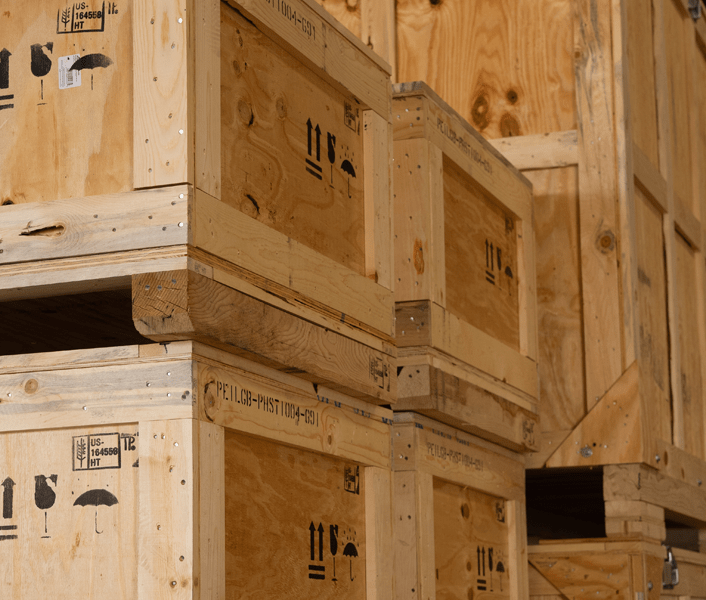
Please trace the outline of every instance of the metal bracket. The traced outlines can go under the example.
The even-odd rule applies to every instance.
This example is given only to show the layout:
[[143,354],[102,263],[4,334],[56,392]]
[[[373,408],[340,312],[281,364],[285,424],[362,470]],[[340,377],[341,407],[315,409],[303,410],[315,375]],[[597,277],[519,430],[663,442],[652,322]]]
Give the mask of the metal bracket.
[[702,12],[702,0],[689,0],[689,11],[694,21],[698,20],[701,16]]
[[667,553],[667,557],[665,560],[663,568],[662,585],[663,589],[673,589],[679,582],[679,575],[677,563],[670,546],[666,546]]

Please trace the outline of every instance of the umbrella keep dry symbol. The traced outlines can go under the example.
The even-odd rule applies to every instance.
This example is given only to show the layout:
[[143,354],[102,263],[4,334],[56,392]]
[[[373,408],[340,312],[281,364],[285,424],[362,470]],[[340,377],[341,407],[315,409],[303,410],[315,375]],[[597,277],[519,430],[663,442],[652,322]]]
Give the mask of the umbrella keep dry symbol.
[[[343,552],[343,556],[354,557],[358,556],[357,548],[352,542],[348,542],[344,548]],[[350,580],[353,581],[354,579],[352,575],[352,561],[351,559],[350,570]]]
[[111,506],[118,504],[118,500],[113,494],[103,489],[96,489],[85,492],[74,501],[74,506],[96,506],[95,517],[95,529],[97,534],[103,533],[97,529],[97,507],[102,505],[105,506]]

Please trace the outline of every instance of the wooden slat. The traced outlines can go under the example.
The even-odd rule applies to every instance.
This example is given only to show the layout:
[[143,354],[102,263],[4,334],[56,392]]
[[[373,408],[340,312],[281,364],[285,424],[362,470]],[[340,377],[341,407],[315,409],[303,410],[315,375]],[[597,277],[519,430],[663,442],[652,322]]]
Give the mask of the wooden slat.
[[173,589],[190,596],[198,594],[200,569],[198,516],[199,508],[199,431],[197,422],[190,419],[140,422],[140,467],[138,553],[138,600],[169,597]]
[[387,335],[392,335],[392,295],[389,290],[277,232],[197,190],[192,211],[191,243],[199,248],[264,277],[274,282],[361,321]]
[[366,44],[387,63],[391,65],[392,81],[396,81],[397,46],[396,41],[396,8],[394,0],[380,0],[372,1],[366,0],[362,3],[361,12],[361,40]]
[[489,140],[489,143],[505,156],[516,168],[523,171],[539,169],[548,169],[578,165],[577,130],[568,131],[530,135],[516,136]]
[[633,165],[636,179],[658,205],[663,212],[668,212],[668,193],[667,182],[659,170],[643,151],[637,145],[633,145]]
[[220,0],[208,0],[194,2],[195,15],[194,20],[195,36],[195,66],[194,70],[195,84],[195,186],[215,198],[221,199],[221,105],[220,40],[221,36],[220,23]]
[[478,329],[466,323],[434,303],[424,302],[411,302],[398,304],[397,315],[397,343],[400,348],[418,345],[431,346],[455,358],[459,359],[536,398],[538,385],[536,362],[519,354],[504,344]]
[[0,266],[16,263],[176,245],[187,243],[187,206],[189,198],[189,188],[185,186],[94,197],[69,199],[46,203],[33,203],[3,206],[0,224]]
[[399,396],[395,406],[396,410],[411,410],[516,451],[521,452],[536,450],[538,441],[538,416],[527,408],[519,406],[512,397],[508,400],[488,391],[483,387],[447,373],[444,369],[422,364],[402,367],[398,377]]
[[[317,394],[312,387],[307,392],[282,382],[238,369],[199,363],[196,372],[199,391],[199,410],[202,420],[212,422],[227,429],[274,440],[278,442],[384,469],[390,467],[390,424],[370,412],[337,403],[337,398],[325,403],[326,396]],[[335,429],[329,425],[335,421]],[[388,413],[388,422],[392,415]]]
[[172,418],[191,418],[195,416],[190,394],[193,394],[191,368],[189,361],[178,361],[165,366],[161,364],[127,364],[99,367],[85,367],[66,370],[37,371],[21,369],[16,373],[11,370],[0,376],[0,413],[2,417],[2,431],[38,430],[65,427],[76,427],[125,422],[162,419],[168,414]]
[[393,553],[392,492],[392,476],[390,470],[373,467],[367,467],[364,472],[366,496],[366,600],[393,600],[393,581],[390,575],[394,568]]
[[393,164],[391,160],[392,148],[392,130],[388,120],[383,119],[370,110],[363,113],[364,125],[364,136],[365,210],[365,249],[366,275],[384,288],[394,291],[394,248],[392,202],[392,190]]
[[394,376],[394,358],[261,302],[191,271],[179,271],[136,276],[133,280],[133,321],[142,335],[159,342],[193,339],[216,345],[276,368],[295,371],[310,380],[374,402],[388,403],[395,400],[396,380]]
[[192,0],[169,0],[165,2],[146,0],[133,6],[133,36],[134,138],[133,142],[134,162],[133,175],[135,188],[142,188],[194,182],[194,143],[195,137],[193,91],[190,85],[193,75],[193,53],[190,49],[190,37],[193,33],[195,15]]
[[592,407],[619,377],[627,366],[624,361],[625,325],[621,317],[622,300],[618,250],[619,223],[615,202],[617,187],[615,164],[617,159],[614,143],[615,125],[613,121],[614,85],[612,56],[610,45],[611,3],[605,0],[599,2],[580,0],[575,6],[576,81],[578,113],[579,193],[581,198],[580,209],[583,299],[587,397],[588,408]]

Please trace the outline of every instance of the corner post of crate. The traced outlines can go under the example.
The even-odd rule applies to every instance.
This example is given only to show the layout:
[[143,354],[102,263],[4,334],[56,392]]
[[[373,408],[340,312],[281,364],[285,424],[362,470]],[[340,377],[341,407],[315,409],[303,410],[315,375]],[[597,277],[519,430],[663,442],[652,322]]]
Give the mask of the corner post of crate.
[[366,600],[392,600],[394,592],[393,583],[392,510],[392,489],[391,472],[387,469],[376,467],[365,467],[364,472],[366,495],[365,499],[366,523]]
[[395,0],[370,0],[362,3],[361,25],[362,41],[366,44],[388,63],[392,66],[392,83],[396,82],[396,14],[395,10],[396,4]]
[[416,598],[422,600],[432,600],[436,598],[435,576],[433,511],[421,508],[433,506],[433,478],[431,474],[413,471],[398,471],[393,473],[394,502],[395,510],[393,518],[394,536],[394,565],[395,597],[399,599],[406,598]]
[[614,85],[610,30],[611,0],[590,1],[579,0],[574,3],[576,13],[574,27],[576,88],[577,94],[579,177],[581,247],[584,323],[587,404],[590,409],[596,402],[620,376],[624,369],[623,353],[624,333],[621,320],[620,283],[618,262],[619,244],[619,225],[616,210],[616,180],[615,125],[613,121]]
[[179,591],[178,597],[209,599],[223,598],[225,593],[224,487],[223,430],[217,426],[188,419],[140,422],[140,484],[138,510],[138,599],[143,600],[165,597],[171,592]]
[[666,183],[666,209],[663,219],[667,288],[667,299],[670,351],[670,369],[672,396],[673,428],[672,439],[676,447],[683,447],[684,439],[682,388],[680,379],[681,365],[681,354],[679,340],[679,313],[677,284],[676,280],[677,268],[676,245],[674,182],[674,166],[670,143],[671,136],[669,88],[664,6],[663,2],[655,2],[653,34],[658,136],[658,145],[660,172]]
[[527,527],[526,506],[523,493],[522,499],[508,500],[506,504],[506,513],[508,521],[509,539],[509,554],[512,558],[510,564],[515,565],[514,574],[510,578],[510,600],[523,600],[529,598],[529,583],[527,543]]
[[635,201],[633,155],[633,137],[630,108],[630,67],[628,53],[628,11],[626,3],[621,0],[613,0],[612,10],[613,64],[615,98],[614,103],[615,109],[616,138],[617,192],[620,243],[619,244],[620,280],[622,300],[621,307],[625,340],[623,364],[629,365],[636,360],[640,348],[638,336],[637,287],[638,281],[636,211]]
[[428,299],[442,307],[446,307],[446,289],[443,203],[433,201],[443,195],[443,155],[441,149],[423,137],[395,142],[394,148],[394,169],[403,174],[395,179],[395,221],[394,228],[396,240],[395,264],[396,296],[404,300],[419,300]]
[[394,246],[392,208],[392,172],[393,166],[388,159],[392,145],[392,127],[390,123],[391,117],[384,118],[371,109],[363,112],[364,166],[365,177],[364,188],[365,220],[365,249],[366,275],[387,289],[394,291],[394,275],[392,271]]
[[133,7],[133,77],[134,101],[133,184],[135,188],[155,187],[194,182],[194,114],[193,89],[189,86],[193,80],[194,60],[193,44],[195,23],[194,0],[138,0]]
[[221,123],[220,20],[221,0],[195,0],[195,59],[194,80],[195,90],[194,94],[195,106],[195,184],[197,188],[217,199],[221,200]]

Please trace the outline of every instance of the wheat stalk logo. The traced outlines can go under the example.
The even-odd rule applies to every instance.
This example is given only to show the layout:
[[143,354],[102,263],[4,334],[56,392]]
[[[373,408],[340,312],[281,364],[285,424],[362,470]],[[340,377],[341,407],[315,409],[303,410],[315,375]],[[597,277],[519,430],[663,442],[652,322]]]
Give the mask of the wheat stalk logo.
[[79,462],[80,460],[80,467],[83,468],[83,462],[86,458],[86,446],[87,446],[85,438],[81,438],[76,445],[76,457]]

